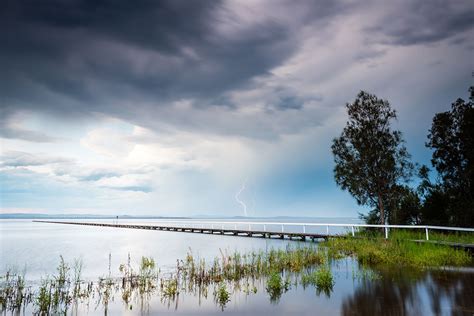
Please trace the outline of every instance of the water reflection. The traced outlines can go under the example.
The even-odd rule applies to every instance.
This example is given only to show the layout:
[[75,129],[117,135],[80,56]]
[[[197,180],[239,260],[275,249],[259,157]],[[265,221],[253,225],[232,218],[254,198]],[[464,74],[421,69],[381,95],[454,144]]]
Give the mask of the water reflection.
[[[82,284],[75,295],[63,296],[69,300],[60,310],[67,308],[67,314],[80,315],[126,314],[131,315],[166,313],[199,314],[206,315],[228,313],[234,314],[309,315],[474,315],[474,272],[434,271],[416,272],[410,269],[393,270],[389,269],[363,269],[351,258],[343,259],[331,265],[335,286],[327,293],[312,285],[305,287],[301,279],[306,273],[309,277],[312,271],[302,271],[299,275],[299,285],[293,277],[287,283],[287,275],[282,273],[281,278],[271,290],[278,294],[273,296],[268,290],[268,280],[257,273],[256,278],[243,276],[238,283],[233,277],[223,286],[221,280],[207,285],[199,280],[208,280],[202,276],[192,282],[182,277],[185,271],[191,271],[192,267],[180,271],[180,283],[176,290],[167,280],[176,279],[177,258],[185,259],[190,247],[195,254],[211,266],[215,257],[222,257],[221,248],[224,253],[238,251],[243,255],[253,252],[268,252],[270,248],[285,249],[287,245],[310,245],[293,241],[211,236],[207,235],[131,230],[122,230],[76,227],[64,227],[57,225],[36,225],[30,222],[17,222],[6,224],[0,222],[0,275],[4,275],[11,266],[17,266],[19,274],[27,262],[26,278],[35,282],[32,289],[37,292],[43,278],[49,274],[48,293],[56,274],[59,255],[63,254],[66,261],[72,263],[74,258],[83,257]],[[130,276],[130,266],[136,267],[135,272],[139,272],[137,260],[143,256],[154,257],[161,276],[155,279],[152,287]],[[28,315],[39,309],[38,304],[31,296],[26,296],[27,305],[15,310],[14,314],[18,313]],[[115,285],[107,284],[111,270]],[[117,269],[120,263],[125,263],[122,270]],[[74,290],[74,277],[69,289]],[[198,262],[196,275],[200,275]],[[102,282],[98,282],[98,276],[102,276]]]
[[408,270],[382,271],[382,279],[374,281],[364,281],[356,288],[353,294],[342,300],[342,315],[430,315],[472,315],[474,311],[474,273],[464,273],[449,271],[434,271],[416,272]]

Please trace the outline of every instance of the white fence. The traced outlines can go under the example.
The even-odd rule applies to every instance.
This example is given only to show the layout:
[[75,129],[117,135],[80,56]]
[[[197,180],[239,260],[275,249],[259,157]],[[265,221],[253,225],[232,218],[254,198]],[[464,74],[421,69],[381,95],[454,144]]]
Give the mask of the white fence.
[[[465,232],[474,232],[474,228],[447,227],[441,226],[411,225],[382,225],[360,224],[321,223],[293,222],[272,222],[250,221],[210,221],[188,220],[172,220],[174,221],[163,220],[159,221],[147,222],[146,225],[154,224],[152,225],[170,226],[184,228],[193,228],[200,229],[204,228],[217,229],[230,229],[246,231],[257,231],[281,233],[289,232],[294,233],[300,233],[305,234],[318,232],[329,236],[349,232],[354,236],[357,229],[364,228],[383,228],[385,233],[385,238],[388,238],[390,229],[424,230],[426,239],[429,240],[429,230]],[[122,223],[122,219],[117,221]]]

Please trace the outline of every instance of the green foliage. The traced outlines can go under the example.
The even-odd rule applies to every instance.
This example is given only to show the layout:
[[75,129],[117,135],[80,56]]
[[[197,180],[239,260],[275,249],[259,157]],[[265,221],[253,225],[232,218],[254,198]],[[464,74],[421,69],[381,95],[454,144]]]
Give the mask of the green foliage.
[[[435,185],[427,185],[426,202],[427,206],[424,211],[425,222],[436,224],[451,225],[470,227],[474,226],[474,86],[470,86],[470,100],[467,102],[460,98],[453,103],[450,111],[438,113],[434,116],[431,128],[428,137],[427,147],[433,149],[432,164],[440,176],[441,182]],[[443,207],[436,207],[440,201]]]
[[163,296],[168,297],[174,297],[179,293],[178,288],[178,280],[174,278],[173,279],[167,280],[162,280],[162,290]]
[[358,238],[344,238],[332,239],[322,244],[326,246],[330,249],[330,254],[341,253],[344,255],[355,255],[360,263],[364,265],[386,265],[409,266],[415,268],[421,269],[433,267],[456,266],[465,266],[472,263],[472,259],[470,255],[464,251],[445,246],[428,243],[417,243],[404,232],[392,233],[390,239],[386,240],[383,237],[371,238],[359,236]]
[[51,283],[47,279],[42,281],[41,285],[38,291],[38,294],[36,298],[36,302],[38,314],[44,315],[49,314],[50,307],[52,302],[51,291]]
[[223,282],[219,284],[217,291],[216,298],[216,302],[218,303],[222,310],[223,311],[226,305],[230,300],[230,294],[227,289],[226,285]]
[[278,302],[278,301],[283,293],[289,290],[290,286],[290,282],[288,278],[284,281],[282,278],[280,273],[276,271],[274,271],[269,276],[267,281],[266,290],[270,297],[270,301],[273,302]]
[[301,281],[303,286],[312,285],[316,287],[317,293],[318,295],[322,292],[329,297],[335,283],[330,269],[328,266],[323,266],[309,274],[305,274],[301,277]]
[[28,303],[30,299],[25,283],[25,278],[24,273],[21,275],[12,270],[8,270],[5,275],[0,277],[0,310],[8,309],[13,311],[15,310],[19,310],[24,303]]
[[154,287],[153,279],[158,276],[155,270],[155,263],[154,259],[146,257],[142,257],[140,265],[138,278],[139,282],[139,289],[141,293],[146,293],[151,291]]
[[399,198],[399,192],[398,188],[401,181],[408,180],[411,176],[413,165],[409,160],[410,156],[403,143],[401,132],[391,130],[390,123],[396,117],[396,113],[386,100],[379,99],[374,95],[361,91],[354,102],[346,105],[349,119],[340,137],[334,139],[331,147],[335,162],[334,175],[337,184],[354,196],[359,204],[375,207],[374,213],[379,219],[379,223],[383,223],[390,218],[390,212]]

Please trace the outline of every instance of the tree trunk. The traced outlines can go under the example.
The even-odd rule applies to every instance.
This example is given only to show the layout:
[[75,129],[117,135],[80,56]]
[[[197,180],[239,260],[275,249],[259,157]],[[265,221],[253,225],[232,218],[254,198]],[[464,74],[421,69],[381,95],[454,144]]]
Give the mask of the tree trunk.
[[383,202],[381,194],[379,192],[378,197],[378,206],[380,213],[380,219],[381,225],[384,225],[385,223],[385,214]]

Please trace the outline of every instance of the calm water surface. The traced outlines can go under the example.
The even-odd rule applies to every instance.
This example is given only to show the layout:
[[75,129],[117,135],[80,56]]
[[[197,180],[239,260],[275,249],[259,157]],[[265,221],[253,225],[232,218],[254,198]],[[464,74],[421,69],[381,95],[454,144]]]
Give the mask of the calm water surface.
[[[132,310],[126,309],[118,296],[109,306],[108,311],[110,315],[121,314],[231,314],[320,315],[474,315],[474,274],[470,268],[461,271],[435,271],[415,272],[408,269],[400,270],[377,270],[382,279],[373,280],[361,277],[363,272],[352,258],[346,258],[332,263],[331,269],[335,278],[335,286],[330,294],[319,293],[312,287],[293,286],[276,301],[271,302],[262,281],[256,282],[257,293],[245,294],[242,290],[231,294],[231,300],[223,310],[214,302],[211,288],[207,298],[181,293],[177,300],[170,302],[162,301],[159,296],[152,296],[144,302],[136,302]],[[175,269],[177,259],[183,259],[190,250],[194,256],[209,260],[220,255],[220,250],[229,252],[238,251],[242,252],[284,247],[304,243],[275,239],[266,239],[155,231],[37,223],[26,220],[0,220],[0,271],[3,275],[8,269],[26,270],[26,279],[37,282],[44,276],[54,274],[61,254],[68,263],[79,257],[84,262],[83,277],[92,281],[108,273],[110,253],[112,274],[119,275],[118,265],[126,262],[129,253],[133,264],[137,265],[142,256],[153,257],[164,274]],[[74,310],[78,314],[104,314],[103,307],[92,304],[79,306]],[[142,222],[150,224],[151,220],[130,220],[126,222]],[[29,308],[24,314],[32,313]]]

